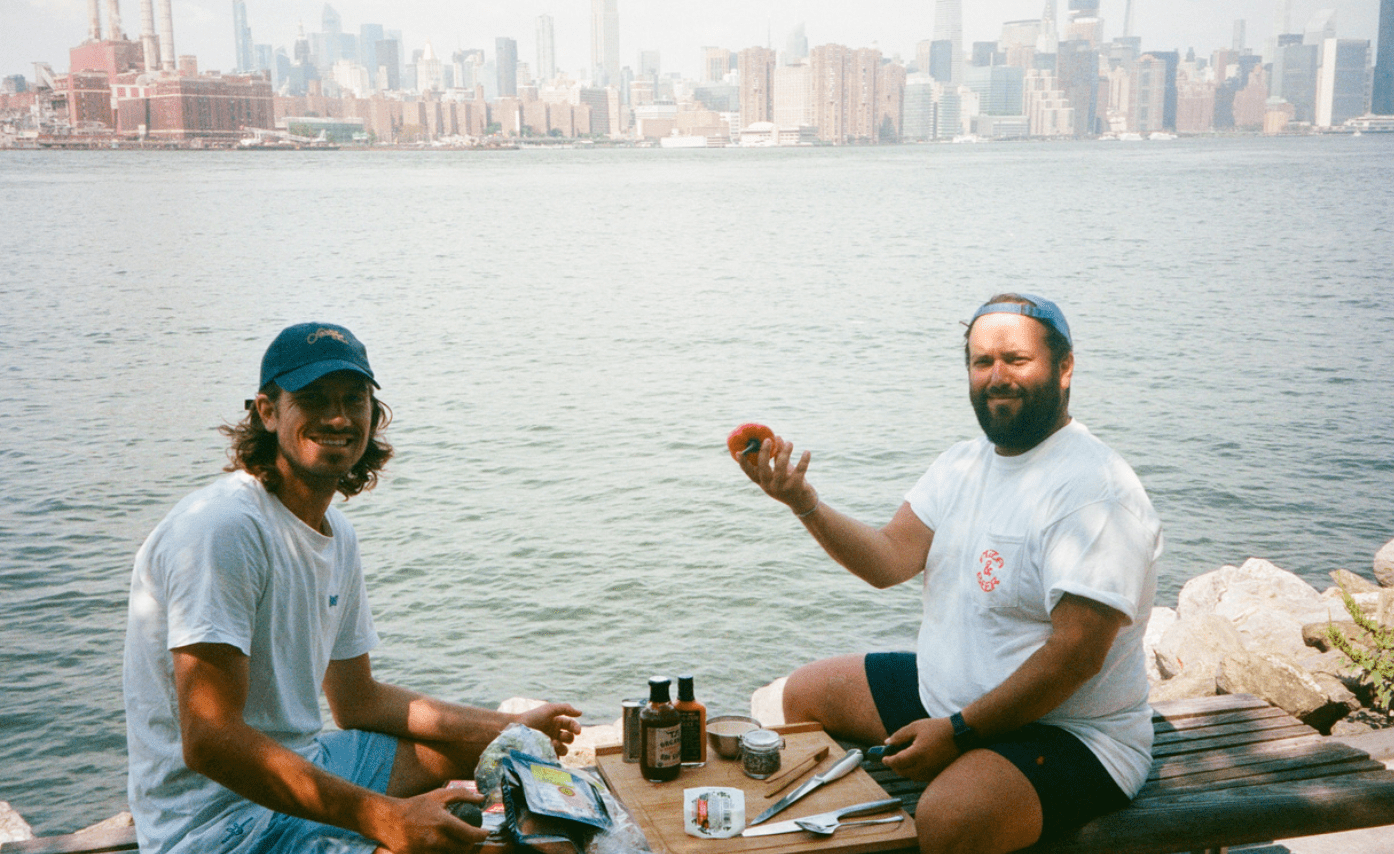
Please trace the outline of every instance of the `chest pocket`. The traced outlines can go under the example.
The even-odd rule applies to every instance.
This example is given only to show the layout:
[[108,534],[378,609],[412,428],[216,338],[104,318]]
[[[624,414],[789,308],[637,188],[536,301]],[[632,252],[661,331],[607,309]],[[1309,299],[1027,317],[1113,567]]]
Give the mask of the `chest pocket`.
[[974,574],[974,597],[987,610],[997,612],[1031,610],[1032,591],[1037,585],[1033,583],[1031,568],[1027,565],[1025,538],[988,532],[980,541],[981,548],[971,569]]

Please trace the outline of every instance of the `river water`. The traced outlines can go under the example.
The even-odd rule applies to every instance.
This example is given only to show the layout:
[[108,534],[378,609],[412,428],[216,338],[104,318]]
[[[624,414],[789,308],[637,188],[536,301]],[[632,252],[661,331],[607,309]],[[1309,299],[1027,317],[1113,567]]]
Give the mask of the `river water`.
[[829,503],[880,524],[938,451],[977,432],[966,396],[960,321],[993,292],[1015,289],[1049,295],[1066,310],[1078,345],[1072,413],[1134,464],[1167,527],[1160,604],[1171,604],[1187,577],[1260,555],[1324,588],[1334,568],[1369,572],[1371,554],[1394,533],[1394,441],[1390,415],[1394,346],[1394,137],[1359,137],[780,150],[250,153],[8,152],[0,162],[0,487],[0,793],[42,833],[68,832],[124,808],[125,757],[120,667],[131,556],[176,499],[215,476],[226,460],[217,425],[239,418],[265,346],[283,325],[309,319],[343,322],[364,340],[395,418],[388,435],[399,451],[382,486],[343,505],[358,528],[383,645],[373,658],[381,678],[488,706],[514,695],[567,699],[607,723],[652,674],[691,671],[712,713],[744,711],[751,691],[805,661],[841,651],[911,647],[919,615],[916,585],[874,592],[831,563],[783,508],[760,495],[725,454],[723,436],[739,422],[760,419],[814,454],[810,477]]

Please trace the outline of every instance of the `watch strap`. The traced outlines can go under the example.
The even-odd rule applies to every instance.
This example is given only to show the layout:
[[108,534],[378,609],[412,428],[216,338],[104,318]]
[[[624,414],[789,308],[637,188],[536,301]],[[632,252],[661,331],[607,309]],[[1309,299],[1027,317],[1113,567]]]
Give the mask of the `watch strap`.
[[950,717],[953,733],[952,738],[960,753],[966,753],[980,746],[981,740],[976,730],[964,720],[961,712],[954,712]]

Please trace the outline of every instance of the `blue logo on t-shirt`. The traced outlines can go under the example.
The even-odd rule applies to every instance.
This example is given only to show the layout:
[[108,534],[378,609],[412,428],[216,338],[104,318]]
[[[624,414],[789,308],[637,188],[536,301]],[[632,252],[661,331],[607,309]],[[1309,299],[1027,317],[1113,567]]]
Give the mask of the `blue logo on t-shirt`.
[[336,595],[330,595],[329,598],[329,606],[333,607],[337,606],[339,597]]

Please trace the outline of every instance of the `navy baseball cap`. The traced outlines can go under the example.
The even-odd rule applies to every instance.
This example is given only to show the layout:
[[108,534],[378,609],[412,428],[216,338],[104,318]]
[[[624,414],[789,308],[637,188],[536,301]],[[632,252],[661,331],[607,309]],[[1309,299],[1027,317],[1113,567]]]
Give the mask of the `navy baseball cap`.
[[1018,314],[1034,318],[1059,332],[1069,344],[1073,346],[1072,338],[1068,324],[1062,311],[1054,302],[1032,294],[1019,293],[1010,295],[1030,301],[1033,305],[1010,302],[987,303],[978,308],[968,326],[980,316],[993,313],[1009,313]]
[[365,347],[349,330],[339,325],[324,323],[302,323],[285,328],[269,346],[262,360],[260,389],[273,382],[285,391],[295,392],[327,374],[339,371],[353,371],[366,377],[375,387],[379,387],[367,359]]

